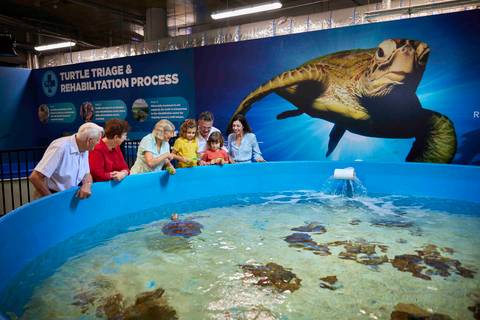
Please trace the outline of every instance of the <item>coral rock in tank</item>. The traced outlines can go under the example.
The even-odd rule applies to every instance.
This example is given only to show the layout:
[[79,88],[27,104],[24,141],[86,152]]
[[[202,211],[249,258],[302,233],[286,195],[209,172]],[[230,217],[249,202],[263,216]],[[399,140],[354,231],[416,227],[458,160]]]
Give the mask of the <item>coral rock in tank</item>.
[[103,306],[98,308],[95,314],[97,318],[116,319],[122,320],[133,319],[152,320],[157,319],[174,320],[178,319],[176,311],[167,304],[166,299],[162,297],[165,291],[161,288],[157,289],[156,291],[144,292],[137,295],[134,304],[127,307],[127,303],[122,294],[118,294],[105,298],[106,303]]
[[332,255],[328,248],[324,245],[319,245],[314,241],[311,238],[308,234],[302,233],[296,233],[285,237],[285,241],[289,243],[291,247],[301,248],[305,250],[313,251],[317,255]]
[[[342,259],[354,260],[358,263],[366,265],[375,266],[385,263],[390,261],[386,255],[380,256],[376,255],[376,247],[378,246],[382,252],[387,252],[388,246],[371,243],[365,240],[361,239],[356,241],[347,241],[331,243],[326,244],[329,246],[336,245],[334,246],[343,245],[346,251],[339,252],[339,257]],[[358,256],[363,253],[365,255]]]
[[333,286],[338,280],[337,276],[326,276],[319,279],[329,284],[322,283],[321,282],[319,286],[322,288],[331,290],[335,290],[338,288],[334,286]]
[[319,234],[326,233],[327,231],[325,227],[317,222],[311,222],[304,226],[294,228],[290,229],[293,231],[308,232],[315,232],[315,234]]
[[[425,280],[430,280],[432,275],[447,277],[453,272],[465,278],[474,278],[475,271],[467,269],[461,266],[461,262],[457,260],[446,258],[448,257],[442,257],[440,253],[435,245],[425,245],[423,250],[417,250],[417,255],[406,254],[402,255],[397,255],[391,262],[394,267],[403,272],[411,272],[413,276],[421,278]],[[445,247],[444,252],[452,252],[454,251]],[[425,270],[425,274],[421,274],[423,270]]]
[[469,310],[473,312],[473,315],[474,319],[480,319],[480,302],[478,301],[477,301],[474,306],[471,306],[467,308]]
[[395,306],[395,310],[391,314],[391,320],[407,320],[411,319],[426,320],[454,320],[450,316],[442,314],[436,313],[431,313],[423,309],[416,304],[406,304],[400,303]]
[[298,278],[295,273],[283,268],[282,266],[271,262],[265,266],[245,265],[239,265],[240,268],[245,270],[251,274],[251,276],[258,277],[260,278],[256,284],[260,286],[264,286],[271,285],[275,287],[278,291],[283,292],[292,292],[298,290],[300,287],[300,283],[303,279]]
[[409,221],[395,220],[379,219],[375,219],[371,221],[372,226],[376,226],[390,228],[407,228],[411,229],[410,234],[416,236],[421,236],[421,229],[418,227],[412,222]]
[[375,219],[371,221],[372,225],[379,226],[389,227],[398,228],[410,228],[414,226],[414,224],[412,222],[396,220],[376,219],[375,221]]

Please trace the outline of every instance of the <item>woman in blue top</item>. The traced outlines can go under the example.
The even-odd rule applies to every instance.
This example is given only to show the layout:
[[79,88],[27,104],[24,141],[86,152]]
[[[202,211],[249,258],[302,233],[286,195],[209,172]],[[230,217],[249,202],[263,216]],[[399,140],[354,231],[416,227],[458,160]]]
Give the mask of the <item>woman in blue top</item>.
[[148,172],[155,172],[160,171],[164,167],[169,170],[170,174],[175,174],[175,170],[170,161],[174,159],[180,161],[184,161],[185,158],[170,153],[170,147],[168,141],[173,137],[175,128],[171,122],[167,120],[160,120],[155,126],[153,132],[142,139],[138,149],[136,162],[129,172],[132,174],[136,174]]
[[228,151],[232,158],[234,163],[241,163],[252,162],[252,155],[256,162],[267,162],[262,157],[256,137],[253,133],[246,119],[243,115],[239,114],[234,117],[230,128],[232,132],[228,137]]

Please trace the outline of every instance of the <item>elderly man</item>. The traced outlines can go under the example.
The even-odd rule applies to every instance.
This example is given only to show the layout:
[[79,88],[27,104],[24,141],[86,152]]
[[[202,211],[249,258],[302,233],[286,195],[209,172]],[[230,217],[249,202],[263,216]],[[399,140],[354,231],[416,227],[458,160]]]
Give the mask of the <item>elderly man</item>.
[[[199,148],[199,152],[204,152],[206,145],[206,143],[210,135],[214,132],[219,132],[221,131],[213,126],[214,117],[212,113],[208,111],[204,111],[199,115],[198,123],[199,135],[197,139]],[[206,165],[206,163],[200,160],[198,163],[200,165]],[[231,163],[232,159],[229,154],[229,160]],[[223,145],[221,148],[227,151]]]
[[75,197],[82,199],[89,198],[91,194],[92,177],[89,170],[88,151],[92,151],[99,142],[103,134],[103,128],[93,123],[85,123],[79,129],[77,134],[70,136],[57,139],[52,142],[30,176],[29,179],[35,188],[33,196],[35,200],[53,193],[77,187],[81,182],[81,187],[77,192]]

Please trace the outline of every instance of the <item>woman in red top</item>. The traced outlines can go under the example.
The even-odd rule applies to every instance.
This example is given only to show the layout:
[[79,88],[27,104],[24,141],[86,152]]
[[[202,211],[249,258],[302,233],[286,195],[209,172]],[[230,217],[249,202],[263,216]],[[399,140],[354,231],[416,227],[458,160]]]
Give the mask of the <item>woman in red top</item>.
[[130,172],[119,147],[127,138],[127,133],[131,129],[129,123],[123,120],[113,118],[106,122],[105,127],[105,137],[101,139],[94,149],[95,150],[89,152],[89,158],[90,172],[95,182],[114,180],[119,181],[123,180]]
[[202,161],[206,161],[207,165],[222,164],[227,164],[229,163],[228,159],[228,155],[226,151],[220,148],[224,145],[224,139],[220,132],[213,132],[209,137],[207,141],[207,145],[208,149],[206,149],[203,156]]

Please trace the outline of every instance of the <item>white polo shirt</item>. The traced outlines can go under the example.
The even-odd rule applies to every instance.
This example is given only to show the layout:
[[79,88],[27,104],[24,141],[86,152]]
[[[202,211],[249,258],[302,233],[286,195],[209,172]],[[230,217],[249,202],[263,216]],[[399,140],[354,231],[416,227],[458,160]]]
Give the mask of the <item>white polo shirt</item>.
[[88,151],[82,152],[79,151],[75,138],[76,134],[68,137],[63,137],[55,140],[50,144],[41,160],[34,169],[44,175],[45,175],[48,188],[57,191],[61,191],[76,187],[80,184],[86,174],[90,172],[88,158]]

